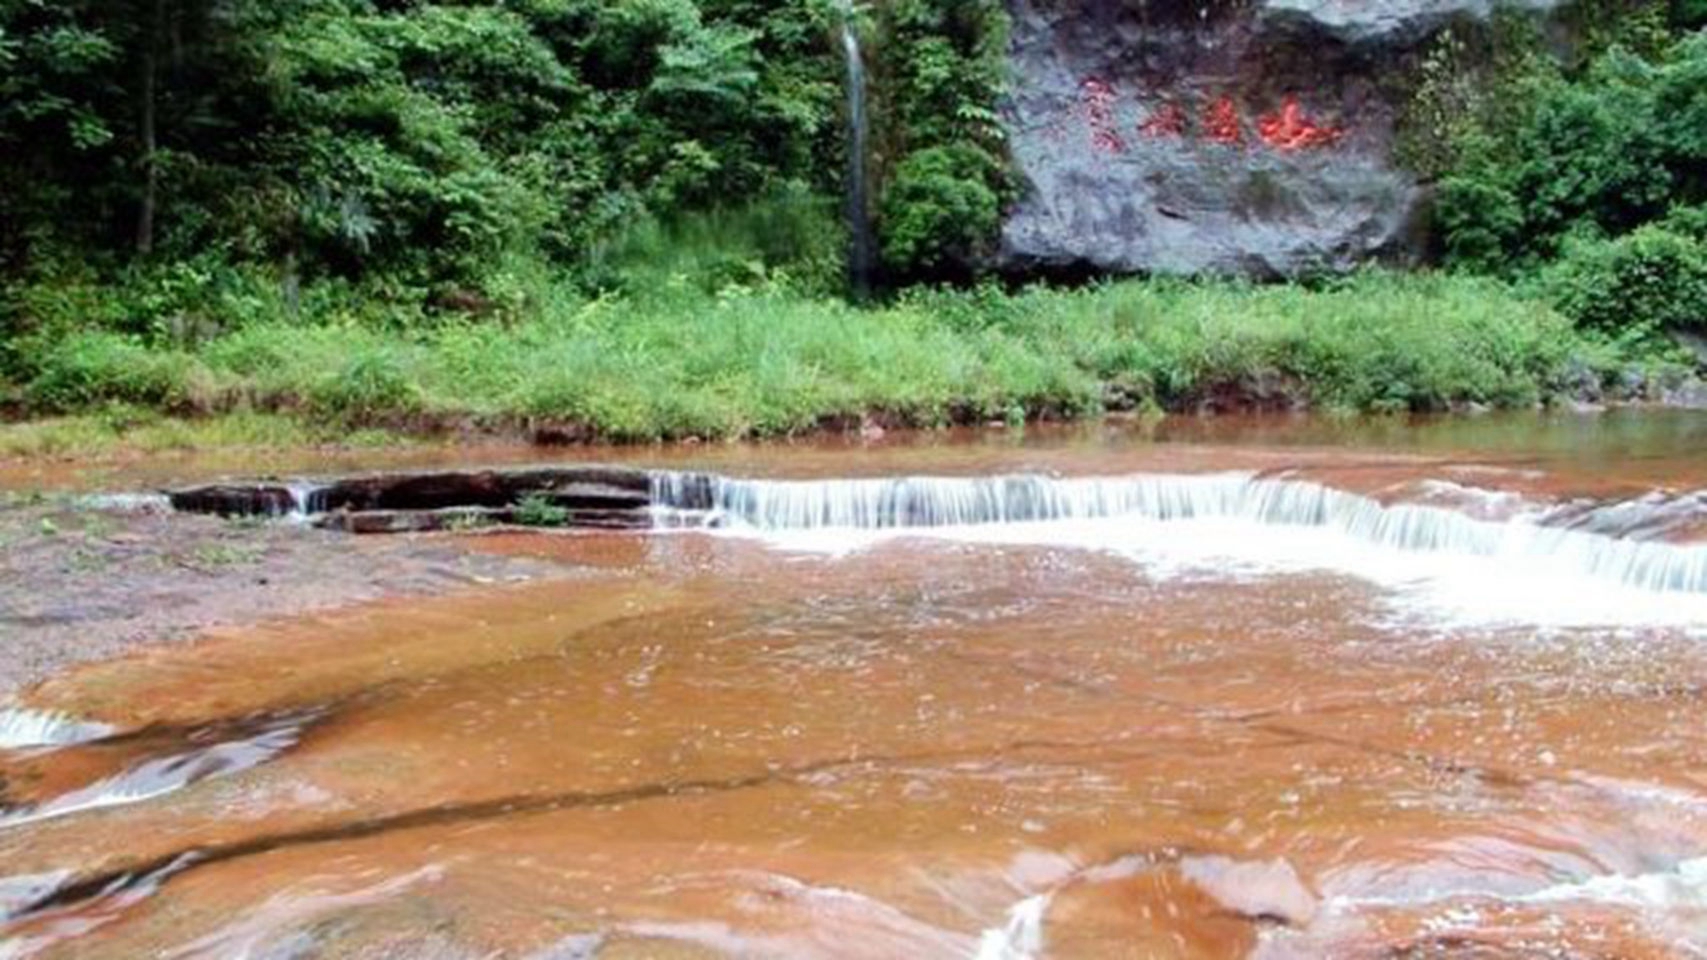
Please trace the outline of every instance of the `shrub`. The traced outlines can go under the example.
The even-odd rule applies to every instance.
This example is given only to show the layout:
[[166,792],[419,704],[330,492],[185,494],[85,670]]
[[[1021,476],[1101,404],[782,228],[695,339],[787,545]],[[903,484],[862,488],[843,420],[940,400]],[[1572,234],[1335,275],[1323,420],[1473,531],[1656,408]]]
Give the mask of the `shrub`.
[[1524,216],[1520,204],[1505,185],[1472,176],[1452,176],[1441,183],[1436,206],[1436,215],[1445,247],[1446,260],[1450,265],[1486,273],[1500,273],[1509,263],[1508,251],[1516,248],[1524,227]]
[[1002,0],[896,0],[874,6],[877,35],[878,154],[901,158],[885,179],[878,197],[880,247],[888,267],[903,279],[963,275],[998,235],[1000,207],[1009,188],[1005,167],[1005,133],[996,107],[1006,87],[1009,14]]
[[1707,245],[1707,203],[1691,206],[1674,206],[1660,225],[1664,228],[1674,233],[1690,238]]
[[421,408],[421,396],[414,380],[394,349],[379,348],[357,352],[342,368],[330,371],[310,388],[307,398],[310,409],[318,414],[349,425],[414,412]]
[[677,215],[666,220],[650,216],[631,225],[589,257],[581,278],[591,288],[646,295],[668,286],[688,287],[711,294],[734,288],[778,285],[800,294],[834,295],[842,291],[846,233],[834,203],[797,182],[751,202]]
[[535,493],[526,495],[516,506],[514,516],[515,522],[523,526],[542,527],[562,527],[567,525],[570,517],[570,510],[552,502],[542,495]]
[[995,235],[1000,223],[1000,197],[990,183],[997,170],[989,156],[973,147],[955,146],[929,148],[913,153],[900,163],[884,196],[882,218],[884,259],[899,273],[940,272],[965,265],[977,257]]
[[46,410],[65,411],[81,409],[109,402],[131,403],[178,409],[191,403],[196,375],[205,373],[189,355],[169,350],[151,350],[136,338],[106,332],[81,332],[67,336],[42,350],[36,364],[37,372],[27,386],[26,395],[32,405]]
[[1707,246],[1698,240],[1658,226],[1648,226],[1614,240],[1587,241],[1569,246],[1563,259],[1548,271],[1545,284],[1561,311],[1583,326],[1643,338],[1670,329],[1707,330]]
[[1464,105],[1471,115],[1453,123],[1438,205],[1442,244],[1452,264],[1484,272],[1505,272],[1560,253],[1571,237],[1596,232],[1615,237],[1666,217],[1668,208],[1707,200],[1707,35],[1686,36],[1669,43],[1657,20],[1633,17],[1614,20],[1587,42],[1600,50],[1574,76],[1561,76],[1548,57],[1510,56],[1512,75],[1490,82],[1489,92]]

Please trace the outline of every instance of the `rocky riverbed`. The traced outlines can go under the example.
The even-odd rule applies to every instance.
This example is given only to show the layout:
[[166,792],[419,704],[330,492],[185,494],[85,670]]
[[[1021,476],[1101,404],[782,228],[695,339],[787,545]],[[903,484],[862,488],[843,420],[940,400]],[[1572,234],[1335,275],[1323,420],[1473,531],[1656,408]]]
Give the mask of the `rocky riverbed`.
[[178,513],[155,501],[101,501],[71,496],[10,496],[0,502],[0,692],[18,689],[75,663],[121,655],[143,644],[181,641],[208,630],[309,613],[387,596],[436,594],[471,586],[530,580],[560,567],[466,551],[454,538],[352,538],[304,525]]

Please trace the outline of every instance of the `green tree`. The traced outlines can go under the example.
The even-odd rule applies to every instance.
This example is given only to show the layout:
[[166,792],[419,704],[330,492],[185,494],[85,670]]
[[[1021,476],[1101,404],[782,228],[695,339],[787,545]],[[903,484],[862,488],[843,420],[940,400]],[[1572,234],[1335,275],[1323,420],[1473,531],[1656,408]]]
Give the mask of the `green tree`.
[[1443,242],[1451,263],[1491,273],[1524,269],[1556,256],[1569,237],[1619,237],[1664,216],[1674,203],[1697,203],[1707,196],[1707,36],[1696,35],[1677,40],[1649,59],[1616,44],[1592,60],[1577,77],[1543,79],[1511,87],[1528,92],[1529,99],[1515,123],[1495,122],[1485,115],[1467,124],[1442,182],[1438,207]]
[[884,257],[890,272],[903,279],[968,272],[993,244],[1000,221],[1000,208],[1008,193],[1005,138],[995,105],[1005,88],[1008,15],[1000,0],[897,0],[881,7],[879,30],[886,60],[881,78],[888,122],[882,138],[892,162],[881,194],[879,226]]

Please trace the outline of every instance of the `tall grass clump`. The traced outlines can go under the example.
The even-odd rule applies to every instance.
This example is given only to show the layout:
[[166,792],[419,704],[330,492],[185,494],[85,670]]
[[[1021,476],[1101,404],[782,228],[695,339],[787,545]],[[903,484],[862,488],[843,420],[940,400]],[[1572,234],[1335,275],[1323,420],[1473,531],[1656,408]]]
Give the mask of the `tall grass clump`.
[[1374,412],[1443,410],[1459,403],[1527,407],[1556,391],[1581,340],[1567,321],[1543,303],[1521,298],[1493,281],[1426,275],[1370,273],[1320,288],[1171,281],[1114,284],[1074,293],[1038,291],[1023,294],[1006,311],[1006,327],[1019,330],[1039,349],[1063,350],[1114,391],[1168,409],[1189,409],[1221,396],[1237,402],[1272,402]]
[[117,401],[159,408],[232,408],[295,412],[340,427],[487,424],[500,429],[556,424],[575,436],[620,441],[789,435],[876,418],[884,424],[924,426],[1086,416],[1108,409],[1326,408],[1369,412],[1434,411],[1469,405],[1520,407],[1545,402],[1590,380],[1610,380],[1630,358],[1625,348],[1579,331],[1546,304],[1489,279],[1368,273],[1314,287],[1164,280],[1119,282],[1079,289],[914,291],[886,305],[862,308],[763,282],[708,291],[689,283],[587,297],[568,284],[528,290],[522,309],[496,317],[449,316],[399,329],[339,315],[296,322],[265,319],[188,348],[90,332],[62,339],[43,354],[25,393],[41,411],[77,411]]
[[32,362],[34,376],[25,390],[27,400],[36,407],[54,410],[82,409],[115,402],[181,411],[206,404],[212,379],[198,359],[181,350],[152,348],[136,337],[101,331],[82,331],[69,334],[43,346]]
[[834,296],[841,294],[848,237],[834,199],[814,192],[801,184],[787,184],[756,200],[665,216],[645,215],[596,246],[580,271],[583,284],[597,290],[643,294],[674,288],[714,294],[732,288],[769,284],[807,295]]

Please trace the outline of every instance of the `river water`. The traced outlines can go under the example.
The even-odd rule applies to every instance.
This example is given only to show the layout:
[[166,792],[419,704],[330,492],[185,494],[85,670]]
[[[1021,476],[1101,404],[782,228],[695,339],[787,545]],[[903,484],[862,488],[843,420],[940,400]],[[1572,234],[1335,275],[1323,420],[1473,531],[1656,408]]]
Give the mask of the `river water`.
[[[0,819],[0,957],[966,957],[1694,957],[1707,955],[1707,501],[1707,417],[1633,414],[1394,423],[1239,421],[893,438],[875,444],[615,451],[609,457],[659,466],[658,490],[684,508],[653,534],[471,536],[469,547],[562,563],[564,577],[425,600],[393,601],[254,628],[73,671],[29,692],[0,726],[7,809]],[[204,465],[128,465],[132,479],[198,474]],[[458,451],[407,454],[444,463]]]

